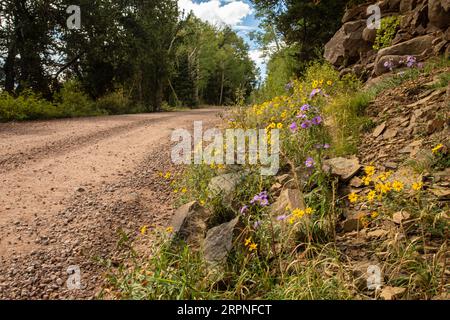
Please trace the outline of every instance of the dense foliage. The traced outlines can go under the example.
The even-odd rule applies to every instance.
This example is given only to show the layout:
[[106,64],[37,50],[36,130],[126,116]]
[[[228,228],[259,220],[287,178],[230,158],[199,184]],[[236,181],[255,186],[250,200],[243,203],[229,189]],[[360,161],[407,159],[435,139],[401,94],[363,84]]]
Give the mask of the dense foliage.
[[[80,0],[75,3],[81,10],[80,29],[68,28],[67,23],[72,14],[65,11],[74,2],[66,0],[36,1],[18,0],[7,1],[1,0],[0,6],[0,86],[12,97],[17,97],[30,91],[59,108],[58,96],[61,90],[75,87],[93,103],[99,101],[103,109],[113,114],[134,111],[160,111],[164,101],[179,106],[195,107],[201,103],[224,104],[233,102],[237,91],[244,92],[248,97],[254,85],[255,67],[248,55],[248,48],[235,32],[227,28],[216,28],[200,21],[189,14],[179,12],[176,0],[133,1],[113,0]],[[77,86],[66,86],[67,81],[75,81]]]

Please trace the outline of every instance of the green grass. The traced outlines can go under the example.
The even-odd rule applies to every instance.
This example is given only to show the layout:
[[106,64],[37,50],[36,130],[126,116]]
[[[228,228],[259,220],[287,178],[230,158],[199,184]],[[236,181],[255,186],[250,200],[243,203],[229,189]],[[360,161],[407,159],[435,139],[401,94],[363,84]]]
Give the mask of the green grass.
[[[267,207],[252,206],[242,219],[243,231],[236,237],[226,262],[215,269],[206,264],[200,251],[191,249],[185,244],[171,241],[163,231],[148,236],[153,249],[149,257],[134,255],[122,267],[109,269],[109,284],[105,289],[105,296],[122,299],[367,299],[376,296],[361,289],[354,271],[361,261],[351,258],[336,245],[336,228],[346,203],[338,191],[338,182],[322,170],[321,162],[324,156],[348,155],[356,151],[361,134],[373,126],[365,111],[372,101],[382,92],[446,65],[447,62],[435,61],[422,70],[412,69],[391,77],[364,91],[360,82],[351,77],[339,80],[336,72],[328,65],[313,64],[303,79],[296,84],[308,95],[314,82],[322,79],[333,81],[328,87],[330,97],[313,100],[327,120],[326,126],[318,127],[293,135],[290,131],[282,130],[282,173],[289,173],[294,180],[301,179],[298,175],[303,171],[306,157],[311,156],[317,163],[306,184],[300,186],[307,205],[312,211],[308,218],[296,220],[291,224],[286,221],[277,221]],[[400,230],[403,236],[359,243],[359,249],[367,256],[378,257],[386,285],[408,287],[404,299],[429,299],[448,289],[443,273],[444,238],[448,227],[442,213],[448,210],[448,206],[436,204],[426,191],[410,194],[406,191],[393,193],[384,197],[376,209],[381,217],[369,220],[369,227],[378,227],[392,219],[394,213],[402,210],[411,213],[413,223]],[[248,166],[245,178],[237,188],[231,206],[224,206],[221,197],[210,198],[208,187],[210,179],[216,175],[234,170],[234,168],[201,165],[188,167],[181,179],[172,186],[176,189],[186,188],[190,191],[182,195],[178,204],[196,200],[213,212],[209,223],[211,227],[229,220],[239,214],[239,209],[260,192],[270,190],[274,179],[260,177],[257,166]],[[268,123],[282,123],[285,129],[290,122],[279,115],[290,112],[288,99],[274,99],[270,104],[254,109],[240,108],[233,114],[234,124],[244,128],[252,127],[265,128]],[[248,238],[259,246],[257,252],[250,252],[244,243]],[[318,150],[314,145],[332,141],[332,150]],[[441,165],[446,161],[437,158],[432,167]],[[269,197],[272,204],[277,198],[273,193]],[[253,227],[255,221],[262,221],[258,228]],[[434,250],[435,256],[427,255],[428,250]],[[259,117],[255,111],[262,111]]]

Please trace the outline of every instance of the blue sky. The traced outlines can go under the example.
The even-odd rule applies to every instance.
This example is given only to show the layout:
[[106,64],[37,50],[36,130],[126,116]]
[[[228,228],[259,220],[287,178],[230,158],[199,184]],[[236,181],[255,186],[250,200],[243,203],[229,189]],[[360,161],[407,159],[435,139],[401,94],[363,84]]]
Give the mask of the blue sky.
[[178,0],[178,2],[180,9],[188,11],[193,11],[196,16],[201,19],[209,22],[215,25],[229,25],[250,45],[250,56],[261,70],[261,76],[264,77],[266,70],[266,66],[264,60],[261,56],[261,52],[258,47],[257,44],[250,40],[248,36],[249,32],[258,29],[259,22],[255,16],[255,12],[250,1],[248,0]]

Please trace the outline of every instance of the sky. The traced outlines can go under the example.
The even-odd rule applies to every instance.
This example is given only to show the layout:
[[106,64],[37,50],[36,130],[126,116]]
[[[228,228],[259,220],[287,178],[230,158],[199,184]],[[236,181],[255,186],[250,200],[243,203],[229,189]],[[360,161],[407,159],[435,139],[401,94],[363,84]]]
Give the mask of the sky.
[[248,0],[178,0],[180,10],[184,10],[188,12],[192,11],[198,18],[218,26],[223,25],[229,25],[243,38],[250,47],[249,55],[259,68],[261,73],[261,78],[264,78],[266,71],[266,64],[261,52],[256,43],[249,38],[249,32],[258,30],[259,21],[255,16],[255,11],[250,1]]

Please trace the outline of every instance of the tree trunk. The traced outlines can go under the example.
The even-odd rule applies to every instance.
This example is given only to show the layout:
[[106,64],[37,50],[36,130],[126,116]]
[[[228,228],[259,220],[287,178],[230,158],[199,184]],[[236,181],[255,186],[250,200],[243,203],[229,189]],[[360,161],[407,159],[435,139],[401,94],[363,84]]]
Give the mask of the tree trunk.
[[225,72],[224,68],[224,64],[222,61],[222,70],[221,85],[220,96],[219,105],[221,106],[223,102],[223,98],[224,84],[224,76],[225,78],[224,72]]
[[7,58],[6,57],[4,67],[5,77],[5,89],[8,93],[12,94],[14,93],[15,79],[15,59],[17,52],[15,43],[9,47]]

